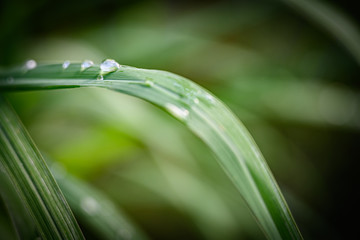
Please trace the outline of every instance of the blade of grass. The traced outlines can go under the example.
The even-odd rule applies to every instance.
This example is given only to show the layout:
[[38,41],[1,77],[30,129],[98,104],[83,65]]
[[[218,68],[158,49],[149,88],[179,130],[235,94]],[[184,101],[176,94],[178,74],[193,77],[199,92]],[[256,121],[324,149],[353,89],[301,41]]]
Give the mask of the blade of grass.
[[80,64],[72,64],[63,70],[61,63],[60,64],[42,65],[32,69],[17,68],[0,75],[0,87],[4,90],[26,90],[49,89],[84,87],[103,87],[134,96],[145,100],[165,110],[184,124],[194,133],[202,139],[216,154],[220,164],[238,189],[253,213],[267,237],[271,239],[302,239],[301,235],[293,219],[289,209],[265,161],[252,138],[245,128],[226,106],[219,100],[201,87],[190,81],[177,75],[162,71],[141,69],[127,66],[123,66],[118,70],[99,78],[100,70],[99,65],[94,65],[84,70]]
[[[11,183],[24,207],[28,211],[32,221],[34,223],[39,234],[42,239],[83,239],[82,234],[71,211],[39,152],[14,112],[4,98],[0,94],[0,148],[1,174],[8,177],[8,181]],[[25,231],[18,228],[19,232]],[[14,224],[19,227],[22,225]],[[3,200],[12,200],[6,198]]]

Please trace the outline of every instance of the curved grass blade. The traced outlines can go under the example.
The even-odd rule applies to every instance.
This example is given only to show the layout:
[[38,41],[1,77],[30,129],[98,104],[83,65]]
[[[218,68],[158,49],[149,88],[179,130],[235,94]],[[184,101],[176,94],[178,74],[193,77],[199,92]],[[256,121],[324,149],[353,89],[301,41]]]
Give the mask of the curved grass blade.
[[98,233],[101,238],[110,240],[113,239],[126,240],[130,239],[135,240],[140,240],[147,239],[143,233],[111,202],[105,195],[84,182],[70,175],[56,163],[53,163],[51,169],[59,185],[74,213],[79,219],[83,223],[87,225],[91,229]]
[[145,100],[165,110],[184,124],[194,133],[202,139],[216,154],[220,164],[238,189],[253,213],[267,237],[271,239],[302,239],[301,235],[282,195],[264,159],[247,130],[223,103],[204,89],[192,82],[180,76],[163,71],[140,69],[122,65],[119,70],[101,76],[99,65],[92,65],[85,69],[79,64],[71,64],[64,69],[60,63],[51,65],[43,65],[30,69],[19,68],[0,75],[0,86],[3,91],[16,90],[29,90],[86,87],[102,87],[131,95]]
[[[12,185],[24,207],[28,212],[35,226],[38,233],[42,239],[83,239],[82,234],[71,211],[57,185],[40,154],[16,115],[4,98],[0,94],[0,160],[1,174],[6,177]],[[19,235],[22,236],[22,229],[18,229]],[[16,227],[21,225],[14,220]],[[6,198],[3,200],[12,200]]]

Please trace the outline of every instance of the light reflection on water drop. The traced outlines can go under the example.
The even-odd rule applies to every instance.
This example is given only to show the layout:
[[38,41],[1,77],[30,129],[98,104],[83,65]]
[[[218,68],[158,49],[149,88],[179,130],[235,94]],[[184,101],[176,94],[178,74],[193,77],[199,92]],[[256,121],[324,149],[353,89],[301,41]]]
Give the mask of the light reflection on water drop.
[[89,60],[84,60],[86,61],[82,62],[81,67],[81,71],[83,71],[88,68],[94,65],[93,61]]
[[111,59],[107,59],[105,60],[100,64],[101,74],[106,74],[112,72],[113,72],[119,69],[120,67],[119,62],[118,64],[115,60]]
[[88,214],[92,215],[96,214],[99,209],[99,206],[97,201],[93,198],[89,196],[87,196],[82,199],[80,204],[82,209],[88,213]]
[[28,71],[29,70],[36,68],[37,64],[35,60],[28,60],[27,62],[26,60],[25,67]]
[[180,107],[177,106],[173,104],[169,103],[168,102],[165,106],[166,109],[174,116],[180,120],[186,120],[189,114],[189,111],[187,109]]
[[98,75],[97,80],[104,80],[104,79],[103,75],[99,74],[101,75]]
[[70,63],[70,61],[64,61],[63,65],[62,66],[63,69],[67,69],[69,67]]

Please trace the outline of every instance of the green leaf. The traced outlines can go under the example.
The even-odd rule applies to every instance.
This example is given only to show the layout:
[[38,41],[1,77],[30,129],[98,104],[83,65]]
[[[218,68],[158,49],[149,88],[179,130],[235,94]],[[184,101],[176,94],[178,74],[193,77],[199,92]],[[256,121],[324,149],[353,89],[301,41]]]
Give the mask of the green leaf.
[[4,91],[15,90],[30,90],[87,87],[102,87],[131,95],[145,100],[165,110],[184,124],[207,144],[218,157],[218,161],[235,185],[249,206],[267,237],[271,239],[302,239],[301,235],[282,195],[264,159],[254,141],[246,129],[226,106],[214,96],[204,89],[189,80],[174,74],[162,71],[141,69],[122,65],[120,69],[102,76],[98,65],[93,65],[85,69],[79,64],[72,64],[64,69],[61,64],[52,64],[50,65],[40,65],[32,69],[18,68],[1,74],[0,81],[0,86]]
[[[65,199],[40,154],[29,136],[14,112],[4,98],[0,94],[0,161],[1,179],[7,180],[2,182],[0,190],[8,208],[11,213],[20,238],[33,236],[31,223],[28,228],[24,228],[25,224],[32,221],[38,233],[42,239],[83,239],[82,234]],[[21,202],[23,209],[19,210],[15,209],[18,204],[13,201]],[[20,221],[23,217],[24,221]]]

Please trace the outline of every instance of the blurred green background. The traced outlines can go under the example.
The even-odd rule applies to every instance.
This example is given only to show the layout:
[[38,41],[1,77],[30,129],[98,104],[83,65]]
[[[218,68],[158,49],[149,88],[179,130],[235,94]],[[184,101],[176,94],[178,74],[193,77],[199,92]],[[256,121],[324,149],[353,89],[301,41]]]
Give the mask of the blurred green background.
[[[21,64],[31,58],[39,62],[80,61],[87,59],[99,63],[106,58],[113,58],[121,64],[170,71],[186,77],[209,89],[229,106],[249,130],[262,151],[284,194],[305,239],[336,239],[349,237],[357,232],[357,214],[359,210],[357,193],[360,128],[360,107],[359,83],[360,45],[358,30],[359,12],[352,1],[331,1],[315,4],[304,14],[302,1],[257,0],[253,1],[135,1],[92,0],[33,1],[6,0],[0,2],[0,63],[3,68]],[[107,195],[120,208],[152,239],[264,239],[263,235],[240,196],[215,161],[209,149],[182,125],[167,114],[143,101],[103,89],[73,89],[10,93],[8,97],[40,149],[69,173],[87,182]],[[14,239],[14,234],[5,207],[0,203],[0,239]],[[87,239],[103,238],[80,221]],[[324,14],[330,22],[315,21]]]

